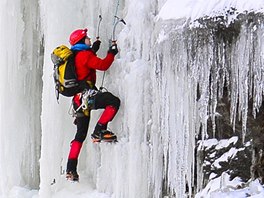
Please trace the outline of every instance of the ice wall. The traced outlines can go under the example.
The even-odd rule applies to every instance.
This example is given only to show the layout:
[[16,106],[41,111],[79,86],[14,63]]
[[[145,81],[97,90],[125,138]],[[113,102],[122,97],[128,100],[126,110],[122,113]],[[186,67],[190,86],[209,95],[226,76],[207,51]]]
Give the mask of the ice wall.
[[[107,80],[116,87],[123,103],[120,111],[112,126],[121,138],[120,143],[114,147],[106,145],[100,147],[101,154],[91,161],[97,160],[101,166],[93,177],[97,180],[97,188],[105,192],[113,193],[113,197],[156,197],[169,196],[184,197],[186,189],[186,178],[191,185],[192,164],[194,139],[195,96],[195,87],[191,87],[186,68],[179,63],[185,62],[187,57],[176,39],[183,39],[184,37],[179,27],[178,37],[169,34],[167,42],[161,43],[162,37],[161,33],[162,24],[157,22],[155,17],[162,4],[141,2],[126,2],[123,10],[127,10],[125,18],[128,24],[119,35],[120,51],[120,59],[115,64],[115,69],[109,71],[115,76],[116,80]],[[164,35],[169,31],[175,31],[174,27],[163,31]],[[104,180],[104,174],[113,181],[109,185],[109,180]],[[109,167],[113,167],[113,174],[109,174]],[[118,119],[122,119],[122,125],[118,124]],[[94,148],[88,145],[88,151]]]
[[0,37],[1,47],[0,51],[1,65],[0,70],[2,75],[0,84],[1,88],[0,107],[0,156],[1,160],[0,167],[0,173],[2,178],[0,184],[0,195],[6,197],[10,189],[14,186],[27,186],[31,188],[37,188],[39,184],[39,167],[41,128],[40,118],[41,108],[42,80],[42,67],[43,51],[41,35],[39,29],[40,22],[39,19],[39,8],[36,1],[22,1],[16,0],[11,2],[4,0],[0,2]]
[[[90,143],[89,138],[99,114],[94,112],[87,140],[80,157],[79,168],[82,178],[86,173],[99,191],[110,193],[114,197],[160,197],[164,195],[175,195],[183,198],[185,191],[186,177],[191,184],[191,175],[193,151],[193,134],[188,131],[194,131],[194,122],[189,120],[194,114],[192,91],[185,91],[190,88],[184,67],[174,70],[172,55],[167,44],[162,45],[157,41],[161,26],[155,23],[155,18],[163,2],[120,1],[117,15],[124,18],[128,22],[126,26],[119,25],[117,30],[120,53],[110,70],[106,72],[106,78],[104,84],[111,92],[120,97],[122,102],[120,110],[110,127],[119,136],[119,143],[115,145],[102,144],[97,146]],[[98,1],[96,5],[91,1],[81,1],[73,5],[69,1],[61,3],[42,1],[44,23],[46,55],[44,67],[44,84],[43,101],[42,128],[43,132],[42,141],[41,174],[40,196],[54,193],[49,184],[55,179],[60,180],[60,166],[65,169],[70,140],[73,138],[75,129],[65,107],[70,105],[70,100],[62,100],[58,106],[54,100],[54,96],[50,91],[53,85],[51,78],[52,69],[50,60],[48,55],[56,45],[67,41],[70,32],[76,28],[89,26],[90,30],[90,36],[94,38],[99,13],[103,16],[101,31],[102,48],[99,55],[104,56],[108,46],[108,40],[111,36],[113,23],[113,16],[116,12],[117,1]],[[54,33],[55,28],[66,22],[68,24],[58,33]],[[56,116],[57,120],[51,120],[49,116]],[[173,73],[163,67],[173,68]],[[100,77],[103,73],[99,73],[98,85],[100,86]],[[183,84],[175,88],[175,84]],[[54,155],[48,155],[53,151]],[[59,13],[60,17],[55,16]]]
[[89,26],[90,21],[89,21],[87,16],[91,8],[85,0],[76,2],[64,0],[62,1],[40,1],[41,14],[42,20],[42,26],[45,43],[45,53],[43,71],[43,82],[42,113],[41,117],[42,123],[42,129],[40,169],[40,176],[41,180],[40,185],[40,197],[51,197],[51,185],[54,181],[58,182],[64,169],[65,169],[68,151],[70,146],[70,142],[74,136],[75,132],[75,125],[73,125],[73,119],[68,113],[70,105],[70,99],[61,97],[60,96],[59,104],[56,99],[53,78],[53,65],[50,59],[50,55],[53,49],[59,45],[63,44],[68,45],[69,34],[75,29]]
[[[6,196],[13,186],[22,186],[27,185],[31,188],[36,188],[40,184],[40,197],[51,197],[58,189],[55,184],[63,180],[70,143],[76,133],[72,117],[67,113],[70,106],[70,99],[61,97],[58,105],[55,98],[50,55],[53,48],[61,44],[68,44],[68,36],[74,29],[88,27],[90,35],[94,40],[99,13],[103,16],[101,34],[102,46],[98,56],[104,57],[108,47],[108,39],[111,38],[114,14],[124,18],[127,26],[118,25],[117,36],[120,52],[112,67],[106,73],[104,85],[114,94],[120,97],[122,104],[117,116],[109,126],[119,136],[119,142],[114,145],[105,144],[95,145],[90,142],[89,138],[100,112],[93,112],[88,136],[80,156],[79,169],[81,183],[87,178],[98,191],[109,193],[115,198],[124,197],[130,198],[139,197],[185,197],[185,192],[190,193],[194,178],[192,174],[194,170],[193,164],[195,136],[201,129],[203,137],[206,137],[207,122],[210,117],[214,119],[217,98],[221,98],[225,82],[229,87],[232,122],[239,118],[243,120],[245,132],[249,95],[253,100],[253,108],[256,112],[262,103],[263,83],[262,67],[263,57],[262,37],[263,33],[262,15],[242,15],[237,24],[231,29],[226,28],[233,17],[224,19],[220,18],[210,19],[199,15],[202,11],[201,6],[192,13],[202,18],[194,23],[180,17],[173,19],[162,20],[157,17],[164,3],[169,1],[162,0],[149,2],[126,0],[115,1],[109,0],[81,0],[77,2],[72,0],[42,0],[35,2],[28,0],[11,2],[3,0],[0,4],[0,40],[3,45],[0,55],[2,62],[0,70],[4,75],[0,84],[2,92],[0,99],[0,158],[5,160],[0,162],[0,172],[3,179],[0,183],[0,195]],[[98,72],[98,86],[100,86],[103,73]],[[217,27],[217,20],[222,25]],[[41,62],[44,54],[44,64]]]

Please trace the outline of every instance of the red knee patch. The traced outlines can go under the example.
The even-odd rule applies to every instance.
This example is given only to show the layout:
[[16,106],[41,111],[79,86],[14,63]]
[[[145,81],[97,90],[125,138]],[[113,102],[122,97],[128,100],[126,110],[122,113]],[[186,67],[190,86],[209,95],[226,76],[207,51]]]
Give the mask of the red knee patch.
[[82,143],[77,141],[73,141],[71,145],[70,153],[69,154],[68,159],[77,159],[79,155],[82,145]]
[[117,109],[115,107],[111,106],[106,106],[106,107],[99,120],[98,119],[98,123],[102,124],[103,125],[107,124],[107,123],[113,119],[117,111]]

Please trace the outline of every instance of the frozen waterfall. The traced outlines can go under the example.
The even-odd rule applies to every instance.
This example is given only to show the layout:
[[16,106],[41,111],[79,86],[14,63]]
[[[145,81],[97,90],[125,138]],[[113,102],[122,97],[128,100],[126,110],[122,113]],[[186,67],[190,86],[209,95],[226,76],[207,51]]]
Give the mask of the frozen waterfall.
[[[103,17],[100,35],[102,42],[99,56],[104,57],[108,47],[108,43],[112,33],[114,14],[124,18],[128,25],[117,26],[117,34],[119,53],[112,67],[107,71],[104,86],[121,99],[121,107],[115,119],[110,123],[110,127],[117,135],[120,141],[116,144],[92,144],[89,137],[101,111],[93,111],[88,134],[79,161],[80,183],[113,198],[157,197],[185,197],[201,188],[202,176],[195,165],[195,142],[197,135],[206,138],[208,122],[215,128],[216,107],[219,99],[223,97],[226,88],[230,102],[230,122],[234,124],[239,119],[243,124],[242,133],[246,133],[248,108],[252,108],[255,116],[262,103],[263,86],[263,13],[257,8],[264,2],[259,1],[253,5],[249,3],[240,4],[230,0],[219,4],[213,1],[205,7],[205,0],[195,4],[192,0],[180,4],[171,12],[170,7],[175,6],[175,2],[162,0],[145,1],[133,0],[83,0],[77,1],[67,0],[13,1],[1,0],[0,5],[0,39],[2,46],[0,55],[2,62],[0,69],[2,75],[0,105],[0,173],[2,177],[0,184],[0,197],[9,197],[15,187],[23,187],[38,190],[39,197],[44,198],[51,197],[65,188],[64,174],[70,143],[76,133],[73,118],[67,113],[72,99],[61,97],[58,105],[54,92],[53,69],[50,54],[54,48],[61,44],[68,44],[68,36],[74,29],[88,27],[88,33],[94,41],[99,13]],[[104,74],[98,71],[98,87]]]
[[1,66],[0,70],[2,75],[1,81],[0,114],[0,155],[1,159],[0,168],[0,173],[3,179],[0,183],[0,194],[6,195],[13,186],[23,186],[27,185],[33,188],[38,188],[40,180],[39,173],[39,163],[41,144],[41,122],[40,118],[42,99],[42,83],[43,48],[42,35],[40,29],[40,21],[39,6],[37,2],[30,2],[30,7],[26,2],[16,1],[11,2],[7,1],[0,1],[0,25],[1,29],[0,34],[0,40],[2,44],[1,51]]

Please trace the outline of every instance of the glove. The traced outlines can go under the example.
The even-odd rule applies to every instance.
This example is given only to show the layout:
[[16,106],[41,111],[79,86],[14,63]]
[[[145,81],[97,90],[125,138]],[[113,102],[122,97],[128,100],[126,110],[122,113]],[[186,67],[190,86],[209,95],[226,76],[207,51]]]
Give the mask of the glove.
[[111,54],[116,55],[118,52],[117,44],[114,44],[109,48],[108,53],[113,53]]
[[92,48],[92,49],[95,53],[99,50],[101,42],[100,40],[97,40],[93,43]]

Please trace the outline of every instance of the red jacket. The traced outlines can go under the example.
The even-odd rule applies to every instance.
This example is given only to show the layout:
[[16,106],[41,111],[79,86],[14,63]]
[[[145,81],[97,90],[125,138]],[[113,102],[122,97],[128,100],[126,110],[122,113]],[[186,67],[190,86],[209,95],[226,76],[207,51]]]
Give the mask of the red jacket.
[[75,62],[76,72],[78,80],[86,80],[91,81],[94,85],[96,82],[96,70],[106,71],[111,65],[114,60],[114,56],[112,53],[108,53],[106,57],[103,59],[100,58],[95,55],[93,51],[89,50],[86,50],[77,52],[75,58]]

